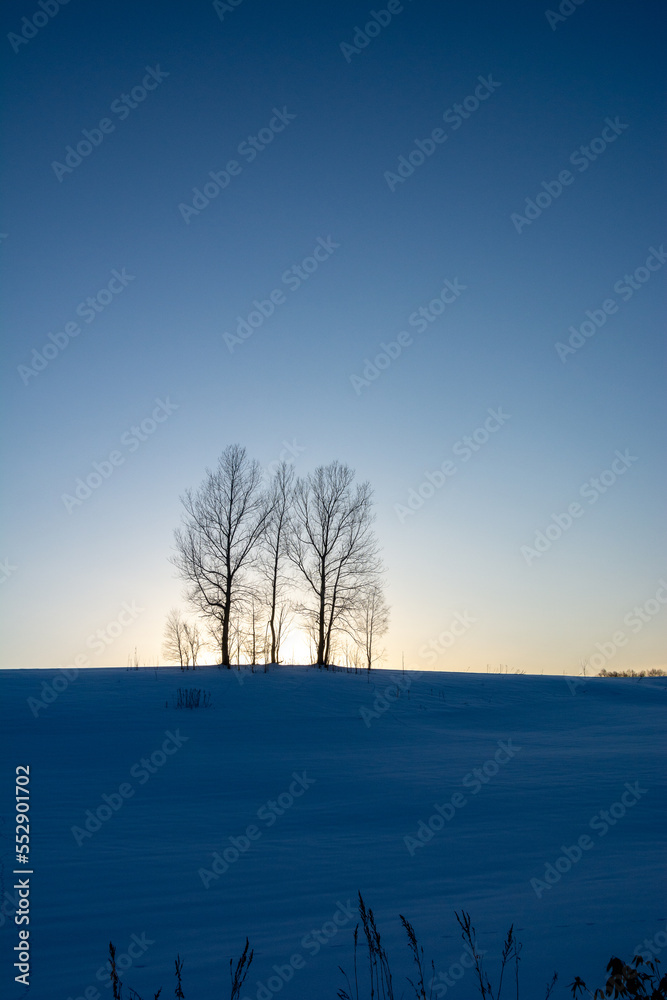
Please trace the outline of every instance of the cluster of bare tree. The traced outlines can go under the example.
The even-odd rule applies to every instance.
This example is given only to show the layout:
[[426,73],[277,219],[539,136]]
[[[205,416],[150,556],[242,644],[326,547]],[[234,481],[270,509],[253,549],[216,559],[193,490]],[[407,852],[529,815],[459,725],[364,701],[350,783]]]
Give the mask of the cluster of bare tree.
[[[383,570],[373,529],[372,492],[369,483],[355,484],[353,470],[336,461],[302,478],[295,477],[293,467],[283,462],[266,487],[258,461],[249,459],[243,446],[231,445],[223,452],[214,471],[208,470],[200,487],[182,496],[183,522],[175,532],[176,554],[172,560],[187,587],[187,603],[205,625],[210,644],[216,648],[221,665],[228,666],[233,662],[279,663],[281,647],[289,627],[304,628],[311,641],[313,662],[319,666],[328,665],[344,652],[348,660],[369,668],[383,656],[378,643],[388,627],[389,614],[382,588]],[[165,655],[182,665],[195,664],[201,643],[199,629],[173,610],[168,616],[165,634]]]
[[172,608],[167,616],[164,634],[163,652],[167,659],[179,663],[182,669],[188,669],[191,664],[195,670],[200,651],[204,643],[198,623],[187,621],[178,609]]

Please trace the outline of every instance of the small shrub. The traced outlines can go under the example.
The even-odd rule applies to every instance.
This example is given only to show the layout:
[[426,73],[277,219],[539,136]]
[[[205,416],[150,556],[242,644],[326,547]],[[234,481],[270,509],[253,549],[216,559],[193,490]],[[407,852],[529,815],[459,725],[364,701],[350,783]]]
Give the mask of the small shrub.
[[175,707],[179,709],[185,708],[190,709],[202,707],[206,708],[212,705],[210,692],[201,689],[191,688],[186,689],[178,688]]
[[[592,993],[578,975],[570,986],[572,997],[585,996],[598,1000],[606,1000],[606,998],[630,997],[634,1000],[664,1000],[667,996],[667,975],[660,976],[660,960],[645,962],[641,955],[635,957],[630,965],[613,956],[607,966],[608,978],[604,988],[598,988]],[[642,965],[647,971],[638,971]]]

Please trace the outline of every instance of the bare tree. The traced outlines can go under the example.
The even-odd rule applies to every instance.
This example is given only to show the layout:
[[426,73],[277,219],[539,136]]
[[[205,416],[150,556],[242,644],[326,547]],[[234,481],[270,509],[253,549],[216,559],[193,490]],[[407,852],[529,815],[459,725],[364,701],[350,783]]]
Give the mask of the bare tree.
[[185,622],[183,628],[190,659],[192,663],[193,669],[196,669],[198,655],[203,643],[198,623],[192,624]]
[[320,467],[307,477],[297,479],[294,492],[294,504],[287,547],[288,555],[302,575],[310,600],[301,609],[316,643],[316,665],[330,664],[335,634],[348,629],[366,585],[379,571],[376,540],[373,531],[372,492],[368,481],[353,487],[354,472],[347,466],[335,461],[328,466]]
[[267,520],[264,542],[265,555],[262,561],[262,573],[266,582],[266,602],[269,610],[267,646],[267,661],[271,663],[279,663],[281,641],[290,610],[289,602],[285,597],[285,578],[282,569],[286,553],[287,537],[290,527],[290,515],[294,485],[294,468],[283,461],[272,480],[270,488],[270,515]]
[[180,574],[189,584],[188,599],[201,614],[218,618],[221,623],[221,664],[230,667],[230,624],[235,597],[243,582],[244,572],[253,564],[258,544],[263,535],[270,510],[262,484],[261,470],[258,461],[248,459],[245,448],[231,444],[222,454],[214,471],[207,470],[204,481],[196,492],[188,490],[181,499],[184,510],[182,526],[175,531],[177,553],[173,560]]
[[387,631],[389,626],[389,611],[379,579],[375,579],[370,583],[361,596],[354,622],[354,630],[356,634],[358,644],[363,654],[365,665],[369,671],[374,663],[380,661],[384,658],[384,651],[378,647],[378,642]]
[[167,615],[164,632],[163,654],[169,661],[178,661],[182,669],[187,668],[189,661],[189,647],[186,635],[186,624],[180,611],[176,608],[172,608]]

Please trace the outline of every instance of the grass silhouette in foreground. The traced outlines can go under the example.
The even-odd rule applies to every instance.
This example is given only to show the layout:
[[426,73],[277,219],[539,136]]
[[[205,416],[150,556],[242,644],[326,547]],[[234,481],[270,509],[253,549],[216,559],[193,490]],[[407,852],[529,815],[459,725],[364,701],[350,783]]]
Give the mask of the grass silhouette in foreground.
[[[338,990],[338,1000],[361,1000],[365,995],[375,1000],[396,1000],[387,954],[382,944],[372,909],[366,907],[363,898],[359,892],[359,911],[362,927],[368,946],[368,959],[370,986],[370,993],[360,993],[357,954],[359,938],[359,924],[354,929],[354,990],[345,971],[339,967],[346,980],[347,987]],[[484,1000],[499,1000],[506,968],[513,959],[514,965],[517,998],[519,981],[518,966],[520,958],[521,945],[514,936],[513,925],[509,929],[503,947],[500,973],[497,990],[493,988],[484,967],[483,954],[477,948],[476,932],[467,911],[455,914],[471,959],[480,995]],[[417,1000],[427,1000],[444,995],[445,988],[436,982],[434,961],[430,963],[431,975],[428,986],[425,982],[425,958],[423,948],[419,946],[414,928],[403,915],[399,915],[406,934],[416,971],[415,979],[407,979]],[[549,998],[557,980],[556,973],[547,987],[545,1000]]]
[[[578,975],[569,986],[574,1000],[586,997],[592,1000],[606,1000],[610,998],[630,998],[634,1000],[667,1000],[667,975],[660,976],[659,960],[645,962],[641,956],[636,956],[630,965],[613,956],[607,966],[608,977],[603,988],[592,991]],[[368,947],[368,986],[360,991],[360,972],[357,953],[359,945],[359,923],[354,930],[353,987],[344,970],[339,967],[346,980],[346,988],[340,988],[337,995],[340,1000],[397,1000],[405,994],[395,994],[388,957],[381,940],[372,909],[366,907],[363,898],[359,892],[359,911],[361,923]],[[497,989],[493,988],[484,967],[483,952],[478,948],[476,932],[468,912],[455,913],[472,964],[468,967],[474,972],[478,994],[484,1000],[500,1000],[503,984],[509,982],[506,974],[513,966],[514,978],[512,994],[518,999],[520,995],[519,965],[522,946],[515,936],[513,925],[508,930],[503,947]],[[415,980],[407,978],[416,1000],[432,1000],[445,995],[447,989],[435,981],[435,965],[425,966],[424,950],[418,944],[414,928],[404,916],[400,916],[416,971]],[[559,976],[555,972],[546,986],[545,1000],[550,999]],[[430,968],[432,975],[427,985],[425,981],[425,967]]]
[[[247,937],[245,947],[234,968],[233,958],[229,960],[231,987],[230,1000],[240,1000],[241,990],[246,978],[255,953],[250,948]],[[111,941],[109,947],[110,978],[113,989],[113,1000],[124,1000],[124,985],[119,978],[116,967],[116,949]],[[178,955],[175,961],[175,972],[176,984],[174,995],[178,1000],[185,1000],[182,978],[183,962]],[[141,996],[130,987],[127,1000],[142,1000]],[[163,992],[161,987],[153,996],[152,1000],[158,1000]]]
[[[359,891],[359,916],[368,954],[366,958],[359,960],[360,935],[358,922],[353,933],[353,984],[343,968],[339,967],[347,985],[338,989],[337,1000],[399,1000],[405,993],[395,994],[390,964],[372,909],[368,909]],[[608,976],[604,986],[591,991],[579,975],[568,985],[574,1000],[602,1000],[624,998],[632,1000],[667,1000],[667,974],[661,976],[659,958],[646,963],[640,954],[628,964],[613,956],[607,966]],[[519,968],[522,946],[515,936],[513,925],[508,930],[503,947],[497,989],[493,988],[484,966],[484,952],[478,948],[476,931],[468,912],[455,913],[471,963],[468,967],[474,974],[478,993],[482,1000],[501,1000],[502,990],[513,972],[513,995],[520,1000]],[[446,988],[436,981],[434,962],[426,964],[423,948],[419,945],[414,927],[403,915],[399,914],[415,969],[413,979],[406,977],[416,1000],[433,1000],[446,994]],[[235,966],[232,958],[229,962],[231,989],[230,1000],[240,1000],[242,987],[247,977],[254,954],[246,937],[245,947]],[[139,994],[130,988],[127,998],[116,968],[116,948],[109,943],[110,973],[113,1000],[142,1000]],[[183,962],[178,955],[175,961],[175,998],[185,1000],[182,978]],[[550,999],[559,976],[554,972],[546,986],[545,1000]],[[159,989],[151,1000],[159,1000],[163,992]],[[362,978],[368,982],[365,987],[359,982]],[[312,996],[309,1000],[327,1000]]]

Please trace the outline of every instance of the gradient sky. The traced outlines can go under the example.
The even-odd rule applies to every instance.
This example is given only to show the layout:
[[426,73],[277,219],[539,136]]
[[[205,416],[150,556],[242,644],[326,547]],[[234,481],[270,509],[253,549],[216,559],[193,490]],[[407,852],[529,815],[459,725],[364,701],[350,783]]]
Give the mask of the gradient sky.
[[[298,474],[339,458],[373,483],[392,614],[388,665],[448,669],[578,672],[580,661],[634,668],[664,667],[665,579],[663,322],[667,240],[662,183],[664,13],[658,2],[560,4],[572,14],[547,18],[544,3],[302,2],[66,4],[49,18],[34,1],[3,4],[5,162],[1,252],[4,275],[4,527],[0,550],[6,667],[58,667],[83,654],[91,665],[123,665],[136,645],[140,662],[155,662],[167,609],[181,602],[182,586],[169,562],[182,491],[196,486],[227,444],[239,442],[266,467],[290,444]],[[240,344],[226,336],[277,288],[275,310]],[[114,451],[112,473],[78,506],[62,500]],[[401,354],[363,385],[364,365],[403,332]],[[232,160],[238,164],[197,214],[182,208]],[[499,408],[508,416],[466,460],[465,441]],[[439,297],[448,280],[450,301],[431,323],[413,315]],[[89,638],[116,621],[127,604],[118,635],[98,653]],[[570,354],[557,351],[589,317],[599,322]],[[579,502],[579,514],[561,534],[551,518]],[[65,171],[67,150],[86,138],[96,141]],[[537,532],[552,524],[544,553],[530,556]],[[450,460],[444,484],[430,489],[426,476]],[[292,271],[319,246],[317,270]]]

